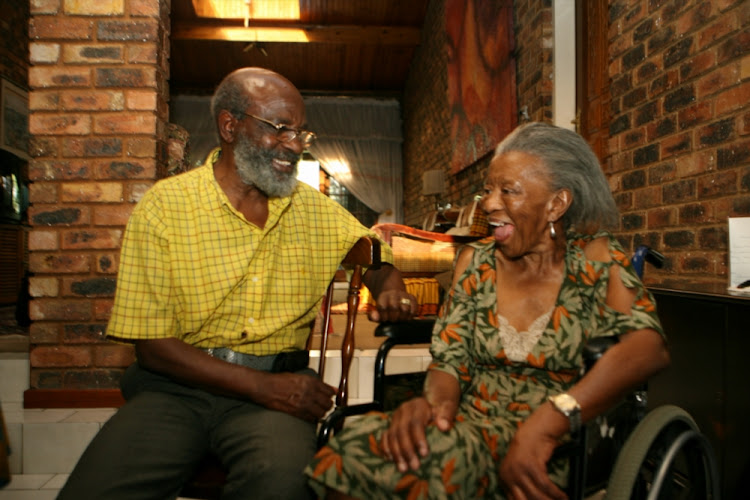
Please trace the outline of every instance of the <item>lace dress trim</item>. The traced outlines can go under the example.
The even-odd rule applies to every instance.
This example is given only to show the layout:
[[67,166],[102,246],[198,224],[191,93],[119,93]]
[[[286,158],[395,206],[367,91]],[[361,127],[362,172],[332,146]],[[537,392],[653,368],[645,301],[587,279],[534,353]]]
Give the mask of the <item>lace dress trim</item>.
[[499,325],[498,329],[506,357],[510,360],[516,362],[521,362],[526,360],[528,355],[533,349],[538,342],[544,332],[554,310],[554,306],[552,309],[538,317],[529,327],[527,331],[519,332],[512,326],[504,316],[497,314]]

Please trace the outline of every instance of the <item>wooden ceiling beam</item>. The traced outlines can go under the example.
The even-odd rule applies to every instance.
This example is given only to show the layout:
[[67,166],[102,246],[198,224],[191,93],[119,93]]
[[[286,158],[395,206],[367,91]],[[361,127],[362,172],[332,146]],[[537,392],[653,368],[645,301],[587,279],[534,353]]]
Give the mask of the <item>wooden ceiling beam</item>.
[[203,40],[245,42],[278,42],[364,44],[399,45],[414,46],[420,43],[420,29],[412,27],[391,26],[317,25],[293,25],[287,24],[276,26],[220,26],[197,23],[175,23],[172,28],[171,38],[185,40]]

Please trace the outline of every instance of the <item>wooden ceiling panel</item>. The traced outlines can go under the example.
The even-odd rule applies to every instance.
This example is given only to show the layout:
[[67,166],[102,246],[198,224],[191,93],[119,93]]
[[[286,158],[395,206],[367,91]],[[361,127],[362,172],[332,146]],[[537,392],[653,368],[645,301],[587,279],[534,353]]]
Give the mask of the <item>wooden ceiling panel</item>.
[[[249,20],[247,29],[242,19],[214,19],[197,17],[194,5],[198,5],[200,12],[206,12],[210,6],[193,3],[210,0],[172,0],[172,36],[170,64],[170,85],[174,93],[210,93],[224,76],[235,69],[247,66],[262,66],[284,74],[305,93],[328,93],[342,95],[371,94],[394,95],[403,90],[409,67],[419,40],[428,0],[298,0],[300,20]],[[304,34],[308,42],[267,41],[289,33],[290,28]],[[279,0],[250,0],[256,2]]]

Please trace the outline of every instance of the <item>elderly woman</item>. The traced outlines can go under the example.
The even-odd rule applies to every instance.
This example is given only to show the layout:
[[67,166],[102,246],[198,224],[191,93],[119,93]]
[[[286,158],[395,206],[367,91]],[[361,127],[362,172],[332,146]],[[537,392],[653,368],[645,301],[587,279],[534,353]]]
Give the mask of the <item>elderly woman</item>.
[[[587,143],[574,132],[541,123],[532,123],[517,128],[497,148],[489,169],[481,204],[494,230],[492,237],[467,246],[457,255],[452,290],[435,326],[431,348],[432,357],[423,395],[403,404],[391,414],[371,414],[348,427],[318,453],[306,472],[317,492],[330,498],[468,498],[563,499],[567,472],[566,460],[550,460],[555,448],[572,431],[612,406],[628,391],[670,363],[652,295],[643,286],[617,240],[602,228],[617,223],[617,209],[597,160]],[[581,378],[582,348],[588,338],[615,334],[621,339]]]

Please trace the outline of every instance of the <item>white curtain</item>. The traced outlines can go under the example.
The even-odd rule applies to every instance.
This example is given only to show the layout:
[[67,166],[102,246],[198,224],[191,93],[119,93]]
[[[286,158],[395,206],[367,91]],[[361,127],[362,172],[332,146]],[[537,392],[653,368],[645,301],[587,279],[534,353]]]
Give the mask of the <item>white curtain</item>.
[[[318,138],[309,151],[321,164],[324,169],[350,192],[379,215],[378,222],[403,222],[402,139],[400,105],[396,99],[333,97],[307,96],[305,100],[308,128],[316,134]],[[170,121],[184,127],[190,133],[188,161],[193,165],[202,163],[209,151],[218,145],[216,129],[210,114],[210,96],[172,95],[170,105]]]
[[326,171],[367,206],[379,214],[378,222],[403,222],[402,137],[400,106],[396,99],[332,97],[305,97],[309,129],[316,133],[318,140],[310,147],[310,151]]

